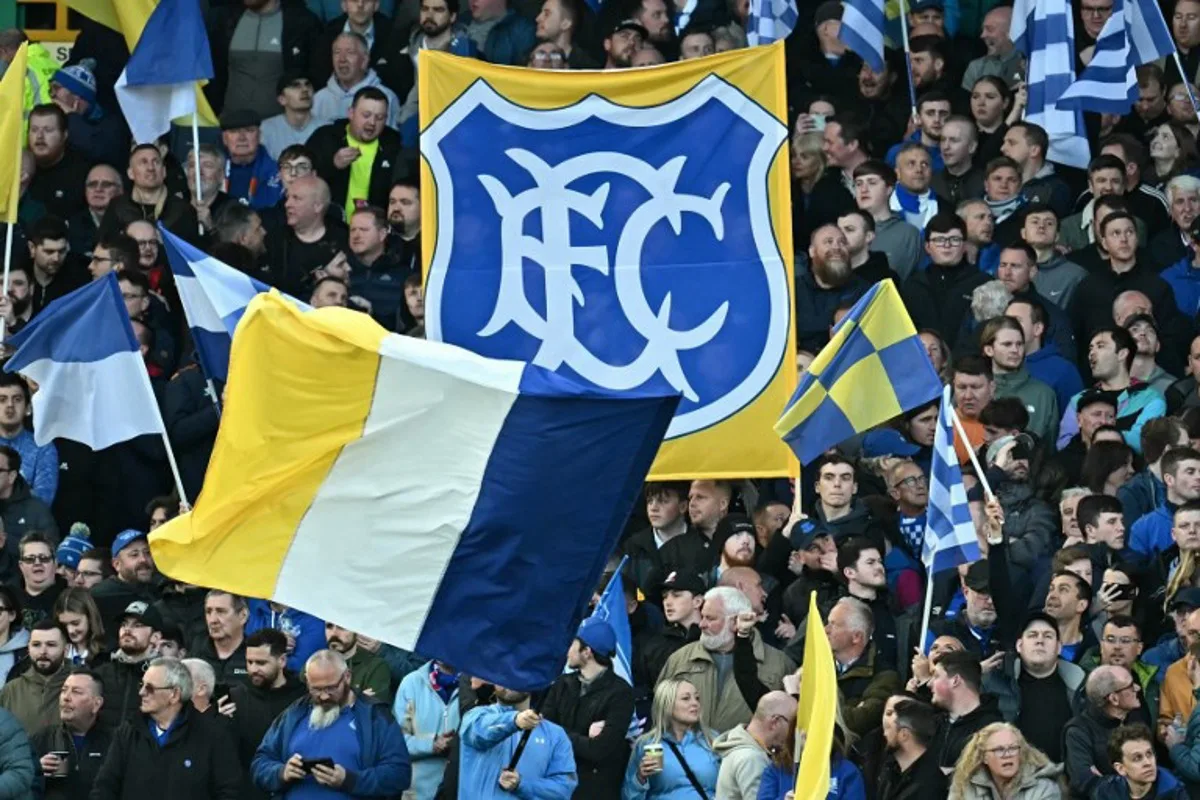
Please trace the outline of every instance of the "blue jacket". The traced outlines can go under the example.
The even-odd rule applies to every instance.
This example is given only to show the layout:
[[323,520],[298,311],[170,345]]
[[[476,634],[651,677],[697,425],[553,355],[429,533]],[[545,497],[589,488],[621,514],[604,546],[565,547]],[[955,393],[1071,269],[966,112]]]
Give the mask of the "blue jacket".
[[[830,787],[827,796],[828,800],[866,800],[865,781],[859,768],[838,753],[831,758],[831,770]],[[786,793],[794,788],[794,772],[791,768],[784,770],[772,763],[764,772],[758,795],[758,800],[784,800]]]
[[1122,506],[1126,529],[1131,531],[1134,524],[1145,515],[1166,503],[1166,485],[1148,469],[1142,469],[1118,489],[1116,496]]
[[10,447],[17,451],[21,458],[21,474],[30,485],[33,495],[48,505],[52,505],[57,491],[59,476],[59,461],[56,448],[53,443],[38,447],[31,431],[25,429],[11,439],[0,436],[0,444]]
[[[360,797],[396,797],[410,787],[412,772],[402,733],[386,706],[370,702],[361,696],[356,698],[352,711],[355,716],[354,727],[358,736],[360,762],[372,765],[357,771],[347,769],[346,780],[341,789],[348,794]],[[308,697],[302,697],[286,709],[269,728],[255,754],[251,767],[251,776],[256,786],[264,792],[281,794],[286,788],[282,780],[283,766],[293,753],[290,744],[297,727],[306,723],[313,706]]]
[[1083,391],[1083,383],[1076,365],[1062,356],[1055,342],[1047,342],[1037,351],[1027,356],[1025,363],[1027,369],[1034,378],[1048,384],[1055,392],[1060,413],[1066,410],[1073,396]]
[[[1132,384],[1118,394],[1117,426],[1126,442],[1136,453],[1141,454],[1140,430],[1146,421],[1166,415],[1166,403],[1162,394],[1147,384],[1135,380]],[[1058,443],[1059,450],[1064,448],[1079,430],[1077,415],[1075,404],[1078,398],[1073,396],[1064,412],[1059,430]]]
[[1128,549],[1144,556],[1155,556],[1172,546],[1173,510],[1165,504],[1136,520],[1131,530]]
[[483,58],[490,63],[524,67],[529,54],[537,43],[535,25],[531,20],[519,14],[510,7],[504,16],[489,32],[483,48]]
[[293,633],[296,639],[295,650],[288,655],[289,668],[300,673],[309,657],[314,653],[326,648],[325,624],[322,620],[299,610],[290,608],[282,613],[273,611],[267,601],[252,599],[248,601],[249,613],[245,629],[246,636],[264,628],[272,628],[280,630],[299,628],[299,634]]
[[251,164],[241,167],[232,164],[227,153],[225,190],[228,195],[234,199],[247,204],[254,209],[272,208],[278,204],[284,193],[277,163],[260,143],[254,160]]
[[407,749],[413,762],[412,790],[417,800],[432,800],[441,782],[447,762],[446,754],[434,754],[433,747],[435,737],[448,731],[457,731],[460,721],[460,712],[457,687],[453,692],[447,704],[432,687],[430,679],[433,661],[405,677],[400,684],[393,707],[393,713],[403,732]]
[[[627,768],[622,790],[622,800],[696,800],[697,794],[678,760],[668,745],[663,745],[663,771],[650,777],[645,786],[638,781],[638,767],[643,757],[650,737],[641,737],[635,744]],[[679,747],[684,758],[709,797],[715,797],[720,761],[707,742],[693,731],[688,731]]]
[[459,795],[460,800],[510,800],[514,796],[523,800],[569,800],[578,784],[573,750],[565,731],[558,725],[545,720],[533,731],[516,767],[521,782],[514,793],[502,790],[498,783],[500,774],[510,762],[522,735],[514,722],[518,713],[499,704],[472,708],[463,719],[461,727]]
[[1156,645],[1145,651],[1139,659],[1144,663],[1158,668],[1153,679],[1160,685],[1163,681],[1167,668],[1173,663],[1186,656],[1186,651],[1176,633],[1163,634]]
[[1193,266],[1193,256],[1190,251],[1185,257],[1161,272],[1161,277],[1171,286],[1179,309],[1189,318],[1195,317],[1200,308],[1200,270]]
[[[1145,800],[1186,800],[1188,794],[1183,784],[1170,772],[1159,766],[1155,783],[1150,793],[1145,796]],[[1124,778],[1118,775],[1108,775],[1101,779],[1092,792],[1091,796],[1092,800],[1125,800],[1130,797],[1128,784]]]

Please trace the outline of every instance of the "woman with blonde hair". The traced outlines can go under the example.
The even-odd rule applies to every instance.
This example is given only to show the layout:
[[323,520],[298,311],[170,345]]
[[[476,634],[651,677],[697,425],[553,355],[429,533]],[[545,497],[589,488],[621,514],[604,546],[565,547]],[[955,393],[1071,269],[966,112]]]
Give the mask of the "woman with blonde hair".
[[1008,723],[991,723],[979,731],[970,740],[960,756],[953,774],[949,796],[951,800],[1057,800],[1066,794],[1060,783],[1062,767],[1051,762],[1046,755],[1028,743],[1016,727]]
[[699,796],[715,798],[719,761],[712,748],[714,735],[706,726],[703,718],[699,692],[693,684],[683,679],[671,678],[660,681],[655,689],[651,712],[652,728],[635,742],[628,765],[622,790],[622,800],[694,800]]
[[828,169],[823,147],[823,134],[818,132],[794,133],[791,140],[792,209],[793,236],[797,252],[807,253],[812,233],[825,224],[836,224],[839,217],[857,209],[852,195],[842,183],[841,169]]
[[68,642],[66,657],[78,666],[95,666],[107,660],[107,656],[104,652],[104,628],[97,605],[88,590],[76,587],[70,587],[63,591],[56,600],[53,610],[54,617],[67,632]]

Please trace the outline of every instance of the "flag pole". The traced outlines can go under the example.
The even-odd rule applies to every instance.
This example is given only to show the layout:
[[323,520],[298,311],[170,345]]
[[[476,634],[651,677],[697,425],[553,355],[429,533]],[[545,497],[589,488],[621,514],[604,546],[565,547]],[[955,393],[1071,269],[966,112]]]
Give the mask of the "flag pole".
[[[199,203],[203,201],[199,145],[200,147],[198,119],[198,111],[191,114],[191,126],[195,180],[196,202]],[[205,229],[203,223],[199,223],[199,227],[201,235],[205,234]]]
[[1183,84],[1187,93],[1193,109],[1198,121],[1200,121],[1200,108],[1197,104],[1196,98],[1193,92],[1190,80],[1187,78],[1181,58],[1176,46],[1173,51],[1173,57]]
[[983,488],[989,502],[996,498],[988,482],[984,471],[971,444],[966,432],[953,406],[949,405],[948,410],[957,432],[961,437],[977,476]]
[[[2,292],[3,296],[7,297],[10,274],[10,270],[13,254],[15,221],[7,224],[5,239],[5,252],[3,270]],[[6,337],[7,324],[0,321],[0,344],[4,341]]]
[[917,645],[924,653],[924,645],[928,633],[932,604],[934,576],[931,565],[926,565],[927,570],[926,581],[926,588],[922,618],[922,623],[920,635]]
[[906,63],[911,110],[911,114],[913,118],[917,117],[917,101],[911,63],[911,54],[907,16],[909,5],[905,0],[901,0],[900,18],[901,22],[902,37]]
[[[181,503],[190,505],[184,487],[176,459],[160,410],[158,414],[159,418],[161,435],[170,468]],[[148,372],[142,369],[143,385],[151,398],[155,398],[155,408],[158,410],[158,406]]]

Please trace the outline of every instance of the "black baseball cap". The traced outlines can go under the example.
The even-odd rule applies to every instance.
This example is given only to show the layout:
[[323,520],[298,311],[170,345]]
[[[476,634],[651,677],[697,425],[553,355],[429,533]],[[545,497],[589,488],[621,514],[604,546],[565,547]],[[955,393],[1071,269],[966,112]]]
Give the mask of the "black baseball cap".
[[1043,610],[1033,610],[1025,618],[1018,632],[1018,636],[1023,635],[1026,630],[1035,622],[1043,622],[1049,626],[1057,632],[1057,621]]
[[249,109],[234,109],[222,113],[220,119],[220,126],[222,131],[240,129],[260,126],[262,121],[260,114],[254,111]]
[[1087,407],[1094,404],[1101,403],[1109,405],[1115,409],[1119,408],[1118,398],[1115,393],[1097,389],[1088,389],[1081,393],[1076,403],[1076,409],[1077,413],[1081,412]]
[[301,72],[292,70],[282,75],[277,82],[277,95],[282,93],[286,89],[301,81],[308,82],[311,86],[311,80],[308,76]]
[[702,595],[706,590],[704,584],[698,575],[685,571],[672,571],[662,583],[662,591],[685,591],[695,595]]
[[634,31],[640,34],[641,38],[645,41],[649,40],[649,32],[643,25],[631,19],[625,19],[615,25],[612,30],[609,36],[615,35],[616,33],[627,30]]
[[1173,611],[1181,607],[1187,608],[1193,610],[1200,608],[1200,587],[1188,587],[1177,592],[1171,600],[1169,604],[1169,609]]
[[990,595],[990,573],[989,562],[986,560],[978,560],[969,565],[964,580],[966,587],[976,592]]

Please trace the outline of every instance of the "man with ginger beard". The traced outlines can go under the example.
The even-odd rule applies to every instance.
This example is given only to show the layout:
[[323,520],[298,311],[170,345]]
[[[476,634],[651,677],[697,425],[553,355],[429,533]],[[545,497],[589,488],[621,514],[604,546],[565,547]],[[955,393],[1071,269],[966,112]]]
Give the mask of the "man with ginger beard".
[[868,287],[854,272],[851,266],[848,240],[835,223],[819,227],[812,234],[808,251],[810,267],[806,270],[796,269],[796,311],[798,348],[817,353],[828,341],[834,314],[839,305],[857,299]]
[[[343,790],[362,796],[398,796],[410,787],[411,766],[403,735],[388,706],[370,702],[358,697],[350,687],[351,671],[340,654],[330,650],[320,650],[310,657],[305,667],[308,695],[293,703],[271,725],[256,753],[251,768],[251,775],[258,789],[272,795],[282,795],[297,787],[311,793],[320,786],[334,793]],[[303,759],[332,758],[333,765],[317,764],[307,772],[302,765]]]

